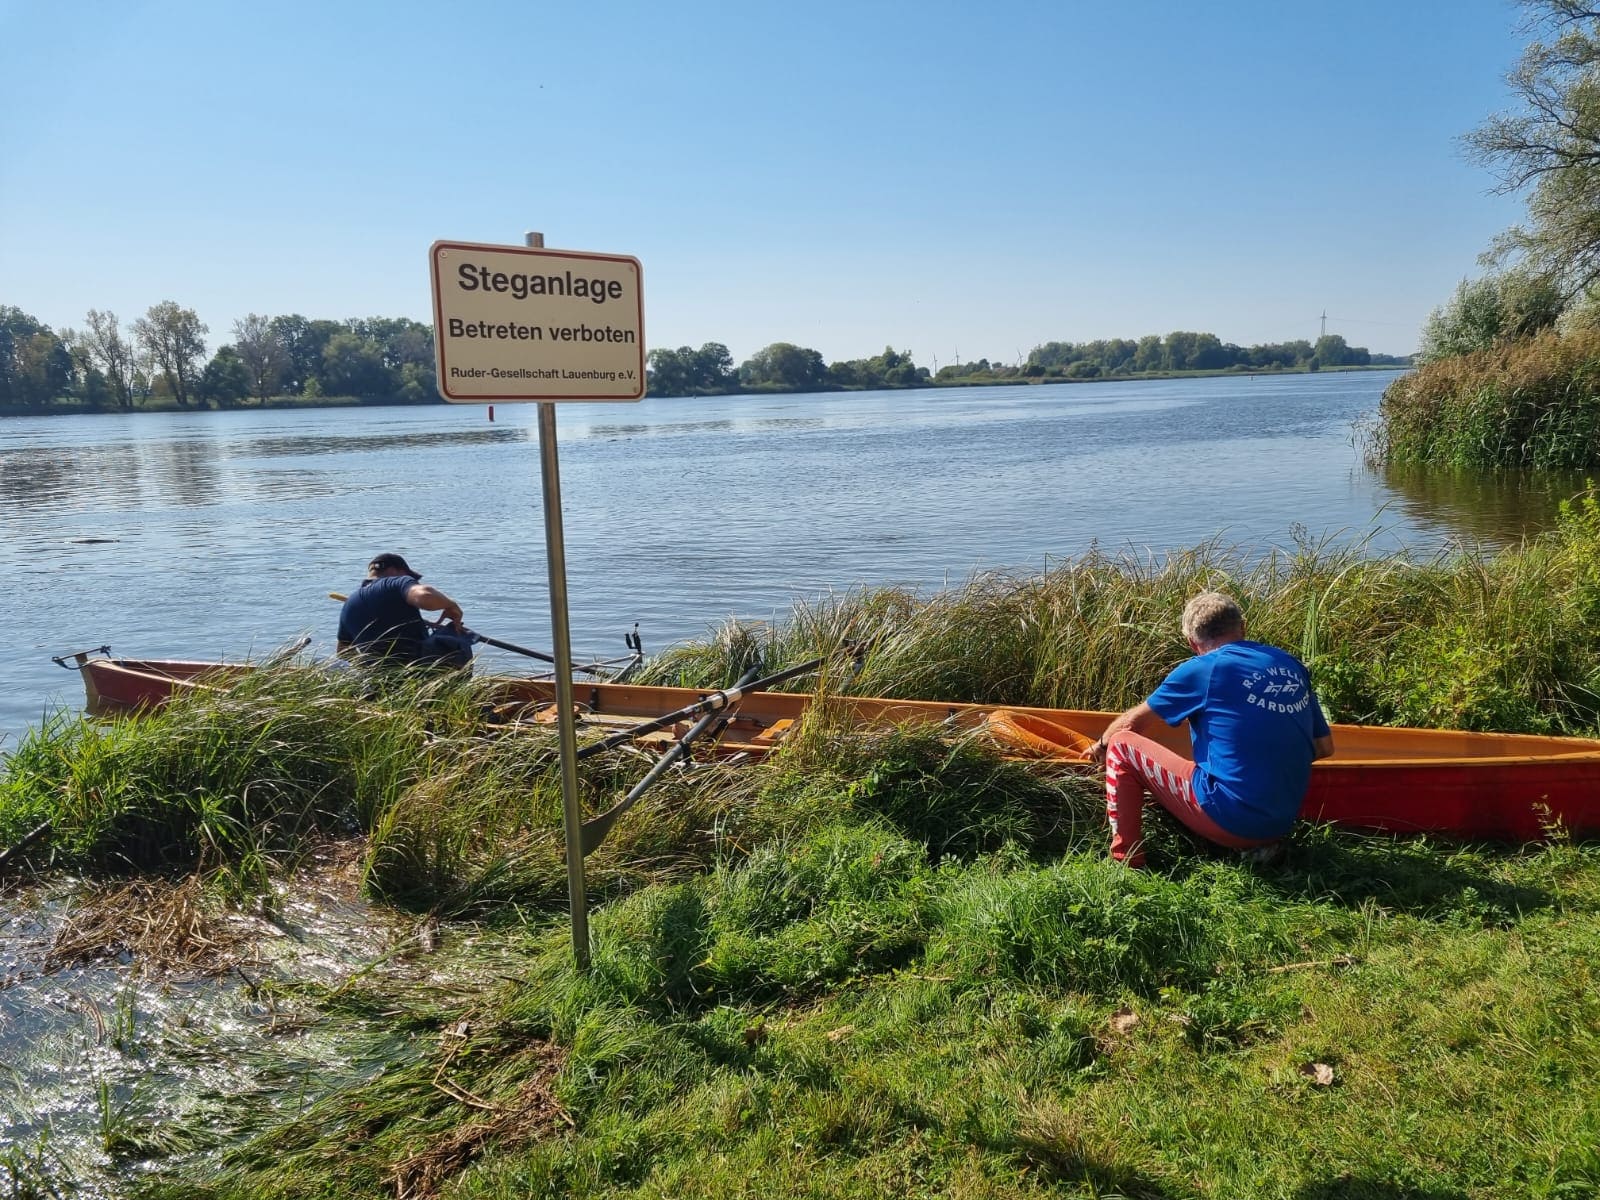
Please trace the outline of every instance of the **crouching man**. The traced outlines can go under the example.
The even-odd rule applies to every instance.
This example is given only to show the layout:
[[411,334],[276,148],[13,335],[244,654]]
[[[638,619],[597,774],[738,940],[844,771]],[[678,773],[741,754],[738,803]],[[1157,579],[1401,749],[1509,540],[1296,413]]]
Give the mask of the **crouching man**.
[[[1243,614],[1231,596],[1208,591],[1191,599],[1183,611],[1182,631],[1195,656],[1176,667],[1147,699],[1115,718],[1089,752],[1094,761],[1104,763],[1112,858],[1131,867],[1143,867],[1142,808],[1147,792],[1191,831],[1222,847],[1244,851],[1261,862],[1276,857],[1304,802],[1313,761],[1333,754],[1333,737],[1302,663],[1283,650],[1246,640]],[[1176,727],[1188,720],[1193,749],[1192,761],[1148,736],[1163,726]]]

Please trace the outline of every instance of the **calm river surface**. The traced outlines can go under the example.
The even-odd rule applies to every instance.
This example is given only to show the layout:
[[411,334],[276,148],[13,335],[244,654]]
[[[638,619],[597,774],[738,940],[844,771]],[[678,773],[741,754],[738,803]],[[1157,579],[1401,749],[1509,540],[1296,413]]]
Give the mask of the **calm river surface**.
[[[1252,551],[1291,545],[1296,526],[1319,538],[1430,552],[1455,539],[1499,541],[1546,523],[1565,485],[1409,483],[1369,472],[1352,442],[1352,421],[1375,409],[1392,372],[561,405],[557,416],[574,652],[589,655],[623,653],[623,633],[639,622],[647,651],[700,634],[726,617],[781,618],[795,599],[879,583],[933,589],[985,568],[1029,572],[1089,547],[1173,549],[1219,535]],[[0,638],[0,750],[50,710],[82,703],[78,677],[51,664],[48,656],[108,643],[125,657],[237,658],[264,654],[306,632],[329,651],[338,611],[326,593],[353,588],[373,552],[392,549],[463,604],[468,624],[497,638],[549,649],[549,620],[535,407],[499,404],[492,424],[483,406],[0,418],[0,564],[13,604]],[[528,660],[489,653],[479,663],[520,672]]]

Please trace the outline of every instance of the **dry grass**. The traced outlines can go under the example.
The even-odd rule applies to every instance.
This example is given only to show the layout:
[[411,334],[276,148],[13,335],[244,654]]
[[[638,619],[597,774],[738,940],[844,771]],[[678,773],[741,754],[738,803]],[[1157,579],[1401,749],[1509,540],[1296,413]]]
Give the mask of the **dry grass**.
[[86,889],[53,939],[42,964],[45,974],[100,960],[128,957],[142,971],[173,975],[217,976],[246,964],[259,962],[254,931],[241,918],[221,911],[208,898],[198,875],[175,882],[159,879],[140,879],[120,885],[91,885]]
[[[511,1153],[544,1137],[559,1126],[572,1124],[571,1118],[555,1097],[552,1086],[567,1056],[553,1044],[545,1043],[519,1054],[519,1063],[527,1071],[517,1091],[503,1103],[489,1103],[449,1082],[447,1073],[453,1054],[447,1052],[433,1078],[433,1087],[460,1103],[482,1114],[465,1121],[399,1162],[394,1168],[392,1183],[397,1200],[424,1200],[439,1195],[441,1190],[490,1147],[498,1154]],[[466,1034],[446,1031],[460,1046],[465,1044]]]

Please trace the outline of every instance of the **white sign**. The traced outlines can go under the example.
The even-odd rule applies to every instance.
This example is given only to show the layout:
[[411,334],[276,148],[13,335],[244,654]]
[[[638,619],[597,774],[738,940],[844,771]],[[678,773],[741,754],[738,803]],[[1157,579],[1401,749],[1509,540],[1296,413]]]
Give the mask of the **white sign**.
[[590,401],[638,401],[646,389],[641,264],[631,256],[440,241],[430,248],[438,389],[449,402],[585,400]]

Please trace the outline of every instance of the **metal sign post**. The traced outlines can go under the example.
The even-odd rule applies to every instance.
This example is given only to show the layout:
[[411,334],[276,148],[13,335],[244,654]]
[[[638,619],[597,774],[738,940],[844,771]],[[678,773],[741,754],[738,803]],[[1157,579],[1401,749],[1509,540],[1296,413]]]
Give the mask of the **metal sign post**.
[[584,858],[581,843],[582,812],[578,793],[575,707],[572,681],[568,605],[557,449],[555,403],[545,402],[538,404],[538,426],[553,646],[555,687],[557,703],[564,834],[574,956],[580,970],[588,970],[590,954],[587,914]]
[[567,873],[574,957],[580,970],[588,970],[590,959],[580,797],[578,793],[576,727],[557,441],[555,400],[638,401],[645,391],[641,268],[636,258],[545,250],[541,233],[526,234],[527,249],[436,241],[430,253],[434,299],[436,366],[441,396],[458,404],[490,400],[536,401],[551,617]]
[[[590,961],[584,858],[581,842],[582,811],[578,791],[575,707],[572,680],[569,617],[557,443],[556,407],[552,401],[538,403],[538,430],[554,662],[554,679],[558,710],[558,731],[564,836],[574,958],[579,971],[588,971]],[[532,231],[525,236],[529,248],[543,248],[543,234]]]

